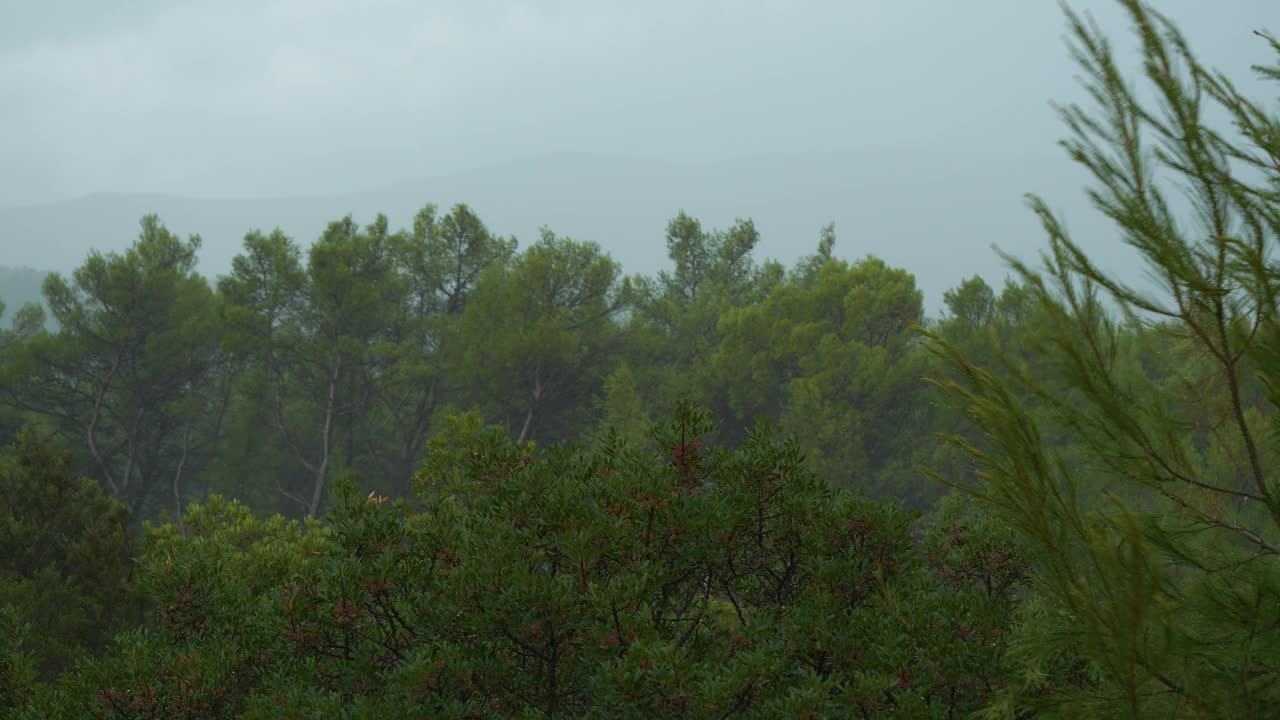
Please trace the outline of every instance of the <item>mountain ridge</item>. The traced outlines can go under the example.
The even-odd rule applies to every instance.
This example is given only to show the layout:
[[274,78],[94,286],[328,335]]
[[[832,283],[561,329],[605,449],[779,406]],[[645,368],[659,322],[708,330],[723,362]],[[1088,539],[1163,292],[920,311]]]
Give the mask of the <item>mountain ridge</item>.
[[709,227],[725,227],[736,218],[752,218],[763,236],[756,257],[777,259],[789,265],[815,248],[822,225],[836,223],[836,256],[852,259],[874,254],[915,274],[931,312],[936,312],[943,292],[976,272],[996,285],[1005,272],[991,245],[1027,258],[1043,247],[1043,233],[1022,199],[1027,190],[1043,194],[1052,207],[1064,209],[1068,225],[1086,230],[1085,247],[1104,251],[1103,261],[1124,263],[1101,234],[1114,235],[1101,217],[1089,207],[1067,161],[983,153],[877,150],[830,153],[772,153],[714,161],[682,162],[577,152],[545,154],[446,174],[399,181],[358,192],[258,198],[196,197],[162,193],[99,192],[56,202],[0,210],[0,265],[24,265],[66,272],[80,264],[91,249],[107,252],[126,249],[136,236],[139,218],[154,212],[175,232],[202,236],[201,270],[211,277],[226,272],[246,232],[278,227],[307,247],[328,223],[349,214],[363,224],[382,211],[394,227],[408,227],[416,210],[429,202],[445,208],[459,202],[469,203],[494,232],[516,236],[523,245],[533,241],[542,225],[575,239],[596,241],[631,273],[651,274],[665,267],[665,223],[683,209]]

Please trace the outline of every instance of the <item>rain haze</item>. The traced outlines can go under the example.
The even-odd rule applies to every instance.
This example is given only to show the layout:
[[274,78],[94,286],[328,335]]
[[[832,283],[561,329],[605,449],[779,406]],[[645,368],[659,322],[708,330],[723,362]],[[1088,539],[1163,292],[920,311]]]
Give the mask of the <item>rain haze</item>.
[[[1005,272],[991,245],[1028,257],[1044,244],[1021,193],[1041,192],[1103,261],[1123,262],[1112,231],[1092,214],[1080,191],[1087,179],[1054,146],[1064,131],[1049,102],[1079,99],[1061,9],[1049,0],[721,2],[583,0],[347,3],[324,0],[5,3],[0,19],[0,265],[67,271],[91,249],[121,250],[133,240],[140,215],[155,211],[174,231],[203,235],[202,270],[224,273],[246,230],[277,226],[306,243],[328,222],[350,213],[363,224],[382,211],[399,227],[424,203],[470,203],[493,230],[530,242],[543,224],[568,237],[599,242],[633,274],[664,268],[664,223],[682,209],[714,227],[753,217],[763,236],[758,255],[790,262],[813,249],[821,226],[834,220],[840,257],[879,256],[914,273],[932,313],[942,292],[975,272],[997,282]],[[1173,0],[1157,4],[1186,32],[1200,57],[1253,89],[1249,65],[1267,60],[1269,49],[1251,33],[1275,21],[1273,2]],[[1116,2],[1082,0],[1071,5],[1096,17],[1125,57],[1133,59],[1131,34]]]

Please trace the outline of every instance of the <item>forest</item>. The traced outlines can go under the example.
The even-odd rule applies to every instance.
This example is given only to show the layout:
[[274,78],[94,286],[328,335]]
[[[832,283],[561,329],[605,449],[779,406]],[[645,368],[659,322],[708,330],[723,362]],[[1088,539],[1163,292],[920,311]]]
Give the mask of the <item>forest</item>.
[[[1010,275],[999,283],[972,276],[945,293],[941,315],[928,318],[912,273],[872,257],[843,260],[835,226],[817,231],[811,254],[789,267],[755,254],[761,236],[749,219],[715,229],[682,212],[666,225],[667,271],[630,276],[597,244],[544,231],[532,243],[494,234],[473,207],[424,205],[409,227],[343,216],[307,245],[276,230],[248,232],[229,272],[211,280],[196,271],[202,241],[147,215],[128,251],[89,254],[72,274],[45,276],[38,301],[9,309],[0,342],[0,719],[69,718],[1251,718],[1280,717],[1280,272],[1271,254],[1280,235],[1280,114],[1198,59],[1173,22],[1137,0],[1125,0],[1141,65],[1121,67],[1106,31],[1067,9],[1071,48],[1092,104],[1058,107],[1067,132],[1061,148],[1091,174],[1090,198],[1149,271],[1145,279],[1118,277],[1091,261],[1044,198],[1027,196],[1046,236],[1039,260],[1006,257]],[[1278,62],[1253,68],[1263,79],[1280,80],[1280,40],[1256,33]],[[13,272],[0,278],[30,298],[32,272]]]

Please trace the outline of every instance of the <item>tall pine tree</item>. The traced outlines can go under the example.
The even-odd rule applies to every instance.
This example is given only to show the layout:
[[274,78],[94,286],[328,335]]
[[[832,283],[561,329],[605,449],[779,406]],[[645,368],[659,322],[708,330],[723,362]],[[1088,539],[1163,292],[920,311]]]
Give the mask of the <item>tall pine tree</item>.
[[[1280,452],[1280,325],[1277,321],[1280,271],[1270,257],[1280,231],[1280,117],[1244,95],[1226,76],[1199,63],[1174,25],[1146,3],[1122,0],[1135,28],[1143,62],[1143,83],[1122,74],[1107,38],[1091,21],[1068,11],[1073,49],[1094,107],[1060,107],[1070,133],[1063,146],[1096,180],[1089,196],[1150,268],[1155,287],[1137,288],[1090,260],[1040,198],[1029,199],[1049,237],[1049,248],[1039,269],[1011,260],[1042,310],[1033,334],[1047,375],[1024,373],[1021,387],[971,363],[957,348],[934,335],[933,348],[949,360],[954,377],[943,382],[984,434],[979,443],[953,438],[977,459],[983,481],[965,488],[999,510],[1037,549],[1036,577],[1043,593],[1022,620],[1019,641],[1024,681],[1012,686],[990,716],[1169,718],[1237,718],[1274,716],[1280,697],[1280,491],[1275,468]],[[1125,365],[1135,346],[1171,348],[1182,359],[1172,379],[1158,381]],[[1085,462],[1067,463],[1045,440],[1062,431],[1081,445]],[[1232,128],[1214,127],[1207,119],[1229,116]],[[1051,415],[1030,413],[1028,403],[1048,405]],[[1263,76],[1280,80],[1280,68],[1256,68]]]

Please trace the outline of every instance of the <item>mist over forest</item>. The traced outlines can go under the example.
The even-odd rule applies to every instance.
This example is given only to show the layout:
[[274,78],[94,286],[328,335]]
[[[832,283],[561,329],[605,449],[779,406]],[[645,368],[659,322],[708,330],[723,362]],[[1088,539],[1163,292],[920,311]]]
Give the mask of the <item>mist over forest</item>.
[[89,250],[121,251],[136,237],[138,218],[155,213],[174,231],[201,235],[198,270],[211,280],[228,272],[246,231],[280,228],[305,247],[319,237],[327,223],[348,214],[363,225],[384,212],[394,227],[407,227],[424,202],[446,207],[463,202],[482,214],[488,227],[529,244],[544,225],[575,239],[595,241],[630,273],[652,275],[669,267],[664,250],[666,222],[683,210],[714,227],[726,227],[738,219],[751,219],[761,234],[755,253],[790,265],[811,250],[823,225],[834,222],[843,240],[835,251],[848,260],[873,255],[914,272],[931,314],[942,311],[942,293],[975,273],[999,281],[1007,272],[991,245],[1020,256],[1034,256],[1043,237],[1022,196],[1032,189],[1050,198],[1073,219],[1072,226],[1103,261],[1137,275],[1141,266],[1079,190],[1088,178],[1057,153],[1035,154],[871,150],[824,153],[783,153],[704,163],[672,163],[622,156],[558,153],[351,194],[270,198],[198,198],[125,193],[98,194],[49,204],[0,210],[0,238],[12,238],[3,263],[69,273]]
[[[1280,711],[1280,271],[1273,250],[1280,233],[1280,45],[1259,2],[1227,6],[1112,0],[1055,8],[1066,66],[1048,60],[1045,8],[1008,3],[1000,26],[991,9],[717,6],[637,8],[619,3],[370,4],[366,10],[279,0],[229,10],[197,1],[61,15],[35,6],[0,16],[0,100],[16,108],[0,131],[0,351],[0,720],[187,718],[1278,718]],[[1057,155],[1032,110],[1045,68],[1075,74],[1080,86],[1055,98]],[[241,56],[188,37],[236,25]],[[269,53],[255,43],[280,26],[296,30]],[[429,99],[402,91],[405,78],[435,82]],[[409,116],[436,134],[414,142]],[[831,90],[842,62],[852,90]],[[918,19],[918,37],[887,39]],[[438,73],[447,59],[469,83]]]

